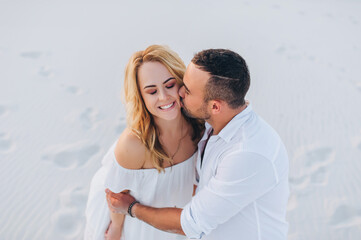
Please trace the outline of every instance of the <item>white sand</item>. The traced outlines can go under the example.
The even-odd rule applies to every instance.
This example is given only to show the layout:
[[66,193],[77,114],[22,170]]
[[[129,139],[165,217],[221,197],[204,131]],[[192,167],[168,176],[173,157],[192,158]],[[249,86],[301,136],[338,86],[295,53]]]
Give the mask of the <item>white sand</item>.
[[101,1],[31,1],[1,0],[0,5],[0,225],[0,239],[81,239],[84,226],[84,210],[91,177],[100,165],[101,157],[125,126],[125,114],[120,99],[124,66],[132,53],[154,43],[166,44],[178,52],[187,65],[195,52],[208,48],[229,48],[238,52],[248,61],[253,82],[248,97],[256,111],[277,129],[289,150],[291,195],[288,208],[289,240],[316,239],[361,239],[361,58],[361,2],[356,0],[304,1],[299,0],[225,1],[142,1]]

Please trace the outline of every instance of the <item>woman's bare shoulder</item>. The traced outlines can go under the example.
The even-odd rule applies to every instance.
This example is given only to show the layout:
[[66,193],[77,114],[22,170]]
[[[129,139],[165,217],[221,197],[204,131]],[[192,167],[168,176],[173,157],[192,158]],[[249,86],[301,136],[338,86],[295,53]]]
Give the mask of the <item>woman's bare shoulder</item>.
[[141,169],[145,162],[148,155],[148,151],[145,146],[135,133],[130,130],[131,129],[126,128],[120,136],[116,145],[114,152],[116,159],[119,165],[125,168],[130,169]]

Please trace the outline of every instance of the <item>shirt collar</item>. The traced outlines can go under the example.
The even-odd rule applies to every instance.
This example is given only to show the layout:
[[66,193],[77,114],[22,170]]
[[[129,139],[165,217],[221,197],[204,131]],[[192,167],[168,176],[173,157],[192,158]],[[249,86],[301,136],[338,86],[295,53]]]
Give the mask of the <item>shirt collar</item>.
[[237,131],[247,120],[252,112],[253,112],[252,109],[251,105],[249,104],[243,111],[234,116],[228,124],[219,132],[218,136],[228,143],[232,138],[238,131]]
[[207,139],[209,135],[212,130],[212,126],[207,122],[205,122],[205,131],[201,140],[200,141],[200,142]]

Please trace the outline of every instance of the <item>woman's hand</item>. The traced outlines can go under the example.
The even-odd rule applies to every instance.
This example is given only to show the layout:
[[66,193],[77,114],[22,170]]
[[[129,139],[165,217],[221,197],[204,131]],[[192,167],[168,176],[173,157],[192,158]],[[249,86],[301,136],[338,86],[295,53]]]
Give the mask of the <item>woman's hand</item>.
[[119,240],[121,236],[122,230],[122,226],[116,226],[116,224],[112,224],[114,223],[111,221],[108,227],[108,228],[105,233],[104,239],[107,240]]
[[130,205],[134,200],[135,202],[135,198],[130,195],[130,194],[122,192],[120,193],[115,193],[111,191],[108,189],[105,190],[106,193],[106,197],[109,209],[113,212],[116,213],[125,214],[123,215],[128,215],[128,209]]

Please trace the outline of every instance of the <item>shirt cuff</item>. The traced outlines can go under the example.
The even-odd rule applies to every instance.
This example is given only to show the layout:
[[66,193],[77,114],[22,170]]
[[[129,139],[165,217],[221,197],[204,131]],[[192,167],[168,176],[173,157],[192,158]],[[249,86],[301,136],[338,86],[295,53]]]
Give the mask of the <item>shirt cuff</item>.
[[196,228],[198,227],[196,223],[192,214],[191,205],[192,202],[189,202],[183,209],[181,213],[181,225],[182,229],[186,236],[190,239],[201,239],[204,234],[203,232]]

